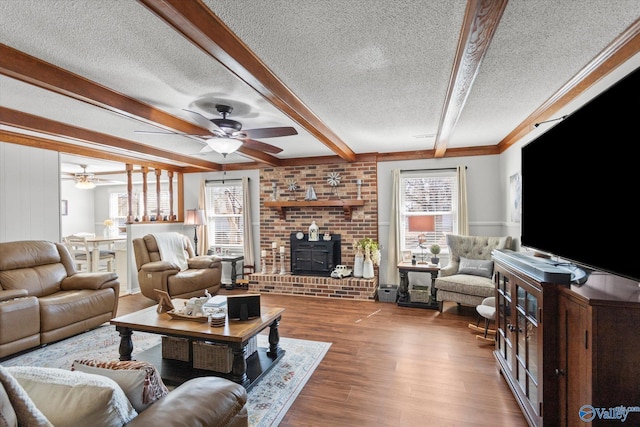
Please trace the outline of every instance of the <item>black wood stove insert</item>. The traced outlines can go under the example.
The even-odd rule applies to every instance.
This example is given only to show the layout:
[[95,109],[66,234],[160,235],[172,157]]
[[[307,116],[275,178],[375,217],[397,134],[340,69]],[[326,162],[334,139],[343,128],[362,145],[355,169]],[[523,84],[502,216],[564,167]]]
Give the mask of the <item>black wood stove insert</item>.
[[341,264],[341,235],[332,235],[330,240],[308,241],[308,234],[304,234],[303,239],[298,239],[295,233],[291,233],[290,239],[291,257],[291,274],[296,275],[301,275],[324,276],[329,277],[335,266]]

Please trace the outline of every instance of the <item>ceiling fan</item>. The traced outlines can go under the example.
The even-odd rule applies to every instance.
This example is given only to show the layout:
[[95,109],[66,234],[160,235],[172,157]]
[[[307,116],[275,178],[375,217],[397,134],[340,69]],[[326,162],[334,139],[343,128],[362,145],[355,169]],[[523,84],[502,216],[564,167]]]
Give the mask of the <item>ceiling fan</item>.
[[63,173],[62,179],[73,179],[75,183],[76,188],[81,189],[92,189],[96,187],[96,183],[100,182],[103,183],[119,183],[119,181],[114,181],[101,179],[96,177],[93,173],[87,172],[87,165],[81,164],[83,165],[79,165],[83,170],[83,172],[73,173]]
[[[253,138],[267,138],[297,135],[296,129],[292,127],[278,127],[247,129],[243,130],[240,122],[227,118],[233,110],[232,106],[221,104],[216,104],[216,109],[222,118],[218,118],[210,119],[202,114],[191,110],[185,109],[183,110],[191,114],[198,125],[209,130],[211,134],[205,135],[186,135],[189,136],[194,136],[205,140],[206,145],[199,153],[204,153],[215,151],[225,156],[236,151],[242,146],[256,150],[274,154],[280,153],[282,149],[273,145],[259,141]],[[151,131],[136,131],[140,133],[167,134],[174,134],[185,135],[177,132]]]

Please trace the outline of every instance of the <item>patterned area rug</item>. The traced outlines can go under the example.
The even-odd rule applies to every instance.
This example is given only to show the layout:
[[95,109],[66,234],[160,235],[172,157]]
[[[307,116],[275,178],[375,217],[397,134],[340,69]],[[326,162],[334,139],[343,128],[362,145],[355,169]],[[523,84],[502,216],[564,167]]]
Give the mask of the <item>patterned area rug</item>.
[[[249,416],[249,425],[253,427],[277,426],[330,347],[330,343],[280,337],[280,345],[286,352],[282,359],[257,383],[251,389],[248,395],[247,409]],[[39,366],[69,369],[75,359],[117,360],[119,356],[118,350],[120,339],[113,326],[104,325],[96,329],[41,348],[2,362],[2,366]],[[161,343],[160,335],[134,332],[133,336],[134,346],[134,354],[148,349]],[[258,335],[258,347],[268,347],[268,339],[266,335]]]

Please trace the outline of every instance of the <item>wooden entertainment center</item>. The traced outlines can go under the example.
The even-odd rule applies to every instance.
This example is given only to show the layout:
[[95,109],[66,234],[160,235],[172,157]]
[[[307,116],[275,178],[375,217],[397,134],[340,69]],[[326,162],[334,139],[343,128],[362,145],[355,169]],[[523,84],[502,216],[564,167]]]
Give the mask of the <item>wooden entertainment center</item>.
[[598,271],[592,272],[584,284],[578,285],[554,283],[540,279],[540,275],[519,263],[494,252],[496,296],[496,347],[494,352],[498,366],[531,426],[577,426],[589,421],[592,425],[619,424],[626,415],[623,425],[640,425],[640,335],[637,328],[640,323],[640,287],[638,282]]

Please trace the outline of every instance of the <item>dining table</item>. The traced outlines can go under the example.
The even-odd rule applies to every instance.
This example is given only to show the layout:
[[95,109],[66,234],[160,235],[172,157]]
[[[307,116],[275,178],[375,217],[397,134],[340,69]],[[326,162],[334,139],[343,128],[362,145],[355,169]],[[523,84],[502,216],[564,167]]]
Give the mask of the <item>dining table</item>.
[[92,253],[90,267],[89,265],[90,271],[99,271],[100,255],[100,251],[102,246],[107,246],[109,250],[113,250],[112,247],[113,244],[120,241],[126,241],[126,236],[122,236],[116,235],[118,236],[103,237],[105,236],[94,236],[86,238],[86,242],[91,245],[91,251]]

